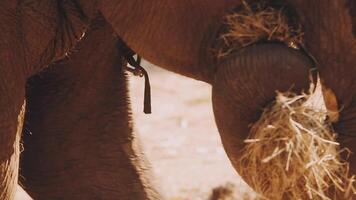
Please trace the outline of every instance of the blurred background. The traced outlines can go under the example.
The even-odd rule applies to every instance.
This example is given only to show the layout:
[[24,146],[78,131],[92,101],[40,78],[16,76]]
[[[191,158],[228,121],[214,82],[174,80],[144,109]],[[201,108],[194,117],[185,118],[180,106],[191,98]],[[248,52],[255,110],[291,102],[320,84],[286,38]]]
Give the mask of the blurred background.
[[246,200],[253,199],[253,193],[237,174],[232,167],[223,149],[214,120],[211,101],[211,89],[210,85],[166,71],[147,62],[143,61],[142,66],[148,71],[151,83],[152,107],[153,113],[149,115],[143,114],[143,105],[144,79],[130,75],[129,81],[134,122],[138,135],[142,143],[145,154],[152,166],[154,174],[159,184],[161,193],[170,200],[213,200],[218,199],[222,200],[226,199]]

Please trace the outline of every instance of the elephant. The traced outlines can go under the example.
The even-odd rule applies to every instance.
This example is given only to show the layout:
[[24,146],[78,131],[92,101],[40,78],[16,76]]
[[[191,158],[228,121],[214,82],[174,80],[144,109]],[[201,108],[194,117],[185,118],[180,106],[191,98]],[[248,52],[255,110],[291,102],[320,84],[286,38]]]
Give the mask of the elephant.
[[[273,100],[276,90],[287,90],[293,85],[293,91],[306,90],[309,86],[309,76],[310,66],[317,65],[325,92],[331,90],[337,98],[340,114],[333,127],[339,133],[338,142],[356,153],[355,125],[356,107],[353,92],[356,86],[353,80],[356,68],[356,2],[351,0],[267,0],[268,3],[280,3],[294,9],[305,31],[305,47],[308,53],[292,49],[282,44],[274,42],[257,43],[235,52],[218,62],[211,53],[211,47],[215,45],[217,35],[222,26],[221,19],[232,9],[243,4],[242,0],[182,0],[178,1],[156,0],[152,1],[136,0],[53,0],[2,0],[0,5],[0,199],[13,199],[19,179],[27,192],[36,199],[162,199],[150,175],[150,170],[140,147],[140,142],[135,136],[131,117],[125,69],[126,61],[121,51],[117,47],[118,40],[122,40],[134,51],[150,62],[171,71],[211,84],[214,115],[224,148],[233,166],[239,171],[238,159],[249,131],[249,124],[257,120],[263,107]],[[352,154],[349,159],[351,173],[356,173],[356,157]]]

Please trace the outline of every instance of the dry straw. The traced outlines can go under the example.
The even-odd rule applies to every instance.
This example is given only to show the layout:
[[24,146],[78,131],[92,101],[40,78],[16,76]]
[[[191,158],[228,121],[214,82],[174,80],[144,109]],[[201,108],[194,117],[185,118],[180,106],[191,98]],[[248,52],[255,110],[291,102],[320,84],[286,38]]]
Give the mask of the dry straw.
[[276,41],[283,42],[289,46],[295,48],[297,48],[299,44],[303,44],[303,34],[300,25],[287,16],[287,12],[285,8],[281,7],[278,8],[266,6],[262,1],[252,5],[242,1],[243,3],[239,9],[226,16],[223,23],[225,25],[218,39],[218,46],[215,51],[216,57],[221,58],[230,54],[231,52],[261,41]]
[[356,194],[355,183],[355,176],[349,177],[348,172],[348,163],[341,159],[340,153],[347,151],[341,148],[336,140],[336,135],[327,119],[327,113],[325,107],[317,96],[321,96],[320,90],[316,93],[298,95],[289,92],[285,93],[278,93],[276,99],[263,113],[261,117],[256,123],[252,125],[249,138],[245,140],[246,145],[243,151],[243,155],[240,159],[240,172],[245,179],[255,191],[261,195],[261,199],[281,200],[290,199],[314,199],[328,200],[331,199],[339,200],[344,199],[352,199],[351,196]]
[[[307,93],[299,95],[292,93],[277,93],[276,99],[263,113],[260,119],[251,126],[251,131],[240,159],[240,172],[247,182],[256,192],[260,194],[262,199],[279,200],[300,200],[311,199],[332,200],[351,199],[353,194],[355,195],[355,176],[349,177],[349,164],[341,158],[341,153],[347,154],[348,150],[342,148],[337,141],[326,111],[325,104],[322,100],[320,87]],[[243,5],[225,17],[224,26],[220,33],[215,51],[217,58],[223,58],[235,51],[261,41],[276,41],[285,43],[288,47],[299,48],[303,43],[303,33],[299,24],[283,6],[270,6],[262,1],[257,1],[253,4],[243,1]]]

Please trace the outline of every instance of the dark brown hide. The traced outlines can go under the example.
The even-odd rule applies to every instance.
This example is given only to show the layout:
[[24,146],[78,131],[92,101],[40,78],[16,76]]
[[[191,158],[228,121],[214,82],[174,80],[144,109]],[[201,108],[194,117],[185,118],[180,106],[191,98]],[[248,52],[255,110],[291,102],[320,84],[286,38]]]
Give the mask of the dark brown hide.
[[147,1],[135,0],[119,1],[101,0],[100,10],[119,36],[134,50],[150,62],[174,72],[190,77],[208,82],[212,82],[214,74],[211,69],[211,63],[206,62],[206,52],[209,51],[211,38],[213,38],[217,28],[219,28],[218,23],[227,10],[241,4],[241,0],[181,0],[177,1],[161,0]]
[[356,1],[352,0],[348,0],[347,5],[349,8],[349,13],[352,19],[352,28],[354,36],[356,37]]
[[[22,109],[21,108],[24,103],[25,92],[24,89],[24,79],[20,75],[16,76],[14,69],[4,67],[3,63],[0,60],[0,94],[7,94],[0,97],[0,199],[8,200],[12,198],[16,189],[18,172],[19,152],[19,139],[21,136],[21,132],[23,121],[23,116],[19,116]],[[1,47],[3,45],[0,40],[0,52],[3,53]],[[11,58],[16,58],[10,54]],[[0,59],[4,57],[0,57]]]
[[341,112],[339,122],[334,125],[337,133],[343,134],[338,139],[342,144],[343,147],[348,147],[354,153],[351,158],[351,169],[352,173],[356,174],[356,102],[355,98],[356,92],[356,84],[355,80],[356,70],[356,39],[353,30],[355,11],[355,5],[354,1],[338,0],[289,0],[290,4],[295,7],[305,27],[305,32],[306,46],[311,53],[317,60],[321,75],[321,78],[326,88],[330,88],[336,95]]
[[305,55],[299,51],[287,47],[281,44],[259,44],[245,48],[233,54],[217,66],[217,71],[216,78],[213,84],[213,105],[215,118],[225,150],[237,171],[239,166],[238,159],[244,144],[244,140],[247,139],[249,132],[249,125],[259,119],[264,107],[274,100],[277,91],[286,91],[290,90],[296,92],[304,91],[308,90],[310,82],[309,75],[309,71],[312,66],[311,60]]
[[146,174],[149,170],[143,161],[143,156],[138,148],[139,144],[132,133],[132,128],[126,79],[123,69],[124,63],[116,47],[117,40],[111,28],[103,21],[94,23],[84,39],[79,43],[77,51],[70,56],[69,60],[65,60],[53,65],[48,69],[30,80],[27,92],[28,102],[28,111],[26,118],[28,129],[24,136],[25,149],[22,159],[22,174],[24,178],[24,184],[31,195],[36,199],[139,199],[158,199],[159,197],[150,184]]
[[8,200],[13,198],[17,183],[18,165],[19,156],[17,151],[19,148],[19,141],[15,139],[20,137],[21,131],[17,131],[22,127],[22,120],[18,121],[18,116],[24,102],[25,92],[24,88],[25,84],[25,77],[22,68],[25,62],[21,51],[22,47],[21,42],[17,40],[17,28],[12,24],[16,23],[16,17],[14,14],[15,6],[11,0],[0,1],[0,199]]
[[63,1],[61,0],[57,1],[39,0],[35,1],[31,0],[18,1],[14,15],[16,15],[16,20],[15,25],[18,31],[17,35],[23,46],[22,49],[25,55],[26,63],[25,67],[26,75],[32,75],[39,71],[52,62],[62,58],[67,55],[69,50],[73,48],[86,30],[89,24],[90,20],[93,16],[95,7],[95,0],[87,0],[86,5],[81,8],[82,4],[76,0]]

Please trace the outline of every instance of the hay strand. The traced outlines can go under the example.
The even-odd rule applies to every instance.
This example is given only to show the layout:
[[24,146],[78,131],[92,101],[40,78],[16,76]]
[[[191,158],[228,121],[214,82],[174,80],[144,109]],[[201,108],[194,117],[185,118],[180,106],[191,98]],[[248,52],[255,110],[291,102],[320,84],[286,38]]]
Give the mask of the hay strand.
[[329,121],[325,107],[320,102],[316,103],[316,93],[305,94],[297,95],[290,92],[282,93],[278,92],[276,99],[263,113],[260,119],[251,126],[251,130],[249,138],[245,140],[246,145],[240,159],[240,173],[255,191],[261,195],[263,199],[279,200],[290,199],[319,199],[324,200],[339,199],[350,199],[352,194],[356,194],[355,183],[355,176],[348,177],[348,170],[349,165],[341,158],[340,153],[349,150],[341,148],[336,140],[336,135],[333,130]]
[[222,58],[228,55],[232,52],[260,41],[277,41],[282,42],[293,48],[298,48],[300,44],[303,44],[303,33],[300,24],[297,23],[288,16],[285,8],[282,7],[278,8],[269,6],[261,0],[254,4],[249,4],[245,1],[242,1],[243,3],[241,7],[225,17],[224,20],[225,30],[220,35],[218,39],[218,46],[215,50],[216,58]]

